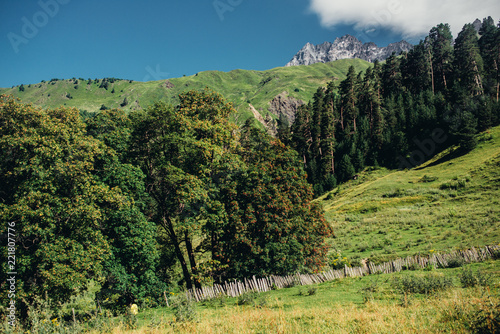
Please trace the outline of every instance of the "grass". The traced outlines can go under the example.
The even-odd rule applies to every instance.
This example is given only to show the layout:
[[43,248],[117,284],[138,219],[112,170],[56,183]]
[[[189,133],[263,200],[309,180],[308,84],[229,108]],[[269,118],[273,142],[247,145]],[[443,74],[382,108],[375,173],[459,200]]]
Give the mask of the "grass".
[[[30,102],[44,108],[56,108],[62,105],[92,112],[96,112],[104,105],[109,108],[121,108],[128,111],[144,108],[159,100],[175,104],[178,96],[183,91],[208,87],[220,93],[233,103],[238,112],[235,116],[237,123],[242,124],[251,114],[249,104],[251,104],[265,117],[268,113],[269,102],[276,96],[285,91],[292,97],[306,102],[310,100],[319,86],[324,86],[328,82],[334,80],[338,82],[344,79],[349,66],[353,65],[357,71],[366,70],[371,64],[359,59],[346,59],[325,64],[321,63],[307,66],[281,67],[264,71],[242,70],[234,70],[229,72],[211,71],[201,72],[191,76],[168,79],[173,86],[165,87],[166,80],[143,82],[124,80],[115,81],[107,89],[99,88],[99,83],[87,84],[87,78],[83,81],[77,79],[78,83],[73,79],[33,84],[24,84],[24,92],[19,91],[19,86],[8,88],[0,88],[0,94],[9,94],[19,98],[26,103]],[[126,97],[129,104],[123,107],[120,106]]]
[[[139,334],[170,333],[394,333],[461,333],[494,332],[487,326],[496,325],[496,330],[500,330],[500,263],[497,259],[485,262],[471,264],[456,268],[438,269],[428,269],[341,279],[312,286],[298,286],[235,298],[220,298],[182,308],[183,303],[175,303],[173,299],[170,306],[151,309],[141,309],[137,317],[128,317],[92,319],[85,324],[90,327],[89,333]],[[63,324],[53,319],[45,327],[46,333],[72,333],[71,323]],[[62,326],[67,326],[68,331],[62,330]]]
[[343,185],[318,199],[324,206],[327,218],[334,228],[336,238],[329,240],[332,248],[338,250],[354,264],[363,259],[368,259],[376,263],[420,253],[427,254],[431,251],[446,252],[453,249],[459,249],[496,244],[500,239],[500,208],[498,195],[500,188],[500,126],[483,135],[490,139],[481,142],[477,148],[468,154],[447,160],[447,156],[453,155],[453,148],[440,154],[421,166],[412,170],[398,171],[387,170],[382,168],[365,170],[358,178]]
[[[459,277],[465,268],[423,270],[387,275],[376,275],[359,278],[347,278],[315,285],[316,291],[310,294],[307,286],[300,286],[259,294],[255,303],[241,303],[239,298],[227,298],[221,302],[197,304],[197,321],[176,322],[172,308],[164,308],[145,310],[138,315],[138,329],[126,329],[124,325],[114,328],[113,333],[283,333],[415,333],[470,333],[482,309],[493,312],[494,306],[500,305],[498,295],[500,267],[495,260],[483,263],[467,265],[466,269],[476,272],[481,270],[496,278],[486,287],[479,286],[462,289]],[[436,278],[451,282],[452,286],[446,286],[432,293],[401,293],[397,281],[402,278],[412,278],[432,283]]]

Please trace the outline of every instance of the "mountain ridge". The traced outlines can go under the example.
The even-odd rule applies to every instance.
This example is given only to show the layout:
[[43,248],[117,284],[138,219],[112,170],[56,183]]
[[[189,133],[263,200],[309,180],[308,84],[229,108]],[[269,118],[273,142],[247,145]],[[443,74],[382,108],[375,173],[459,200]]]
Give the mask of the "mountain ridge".
[[238,113],[233,117],[238,124],[243,124],[247,118],[254,116],[254,110],[261,114],[263,119],[267,121],[262,125],[272,133],[275,126],[274,122],[283,114],[292,122],[294,111],[300,103],[307,103],[312,97],[319,86],[323,86],[332,81],[339,82],[344,79],[349,67],[354,66],[357,72],[366,70],[371,64],[359,59],[346,59],[326,64],[317,64],[305,67],[279,67],[265,71],[243,70],[239,69],[228,72],[214,71],[204,71],[191,76],[155,81],[142,82],[117,79],[55,79],[34,84],[26,84],[0,89],[0,94],[8,94],[42,108],[73,107],[90,112],[97,112],[101,107],[122,109],[128,112],[145,108],[157,101],[175,104],[178,99],[178,94],[188,90],[198,90],[208,87],[222,94],[228,101],[232,102]]
[[288,67],[292,66],[309,65],[317,63],[326,63],[342,59],[351,59],[358,58],[370,62],[374,62],[375,60],[382,61],[386,59],[394,53],[406,52],[412,49],[413,45],[403,40],[399,42],[392,43],[385,47],[378,47],[374,42],[363,43],[358,39],[351,35],[347,34],[343,36],[336,38],[334,42],[327,42],[317,45],[308,43],[284,66]]

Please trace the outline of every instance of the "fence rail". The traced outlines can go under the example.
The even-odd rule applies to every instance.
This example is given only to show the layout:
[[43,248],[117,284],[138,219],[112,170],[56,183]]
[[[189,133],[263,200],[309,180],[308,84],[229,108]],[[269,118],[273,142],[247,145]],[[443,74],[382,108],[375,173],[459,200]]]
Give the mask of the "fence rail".
[[417,268],[424,268],[430,265],[440,268],[444,268],[449,267],[452,261],[460,260],[464,263],[482,262],[494,258],[496,252],[500,252],[500,246],[494,245],[481,248],[472,248],[468,250],[460,250],[444,254],[432,254],[428,256],[422,256],[420,255],[398,259],[378,265],[370,264],[360,267],[348,267],[346,266],[342,269],[332,270],[315,274],[298,274],[286,276],[271,276],[264,278],[259,278],[253,277],[242,281],[228,282],[198,289],[194,288],[186,291],[187,297],[199,301],[215,298],[221,295],[225,295],[231,297],[237,297],[247,292],[262,292],[269,291],[276,288],[280,289],[296,285],[310,285],[347,277],[359,277],[373,274],[392,273]]

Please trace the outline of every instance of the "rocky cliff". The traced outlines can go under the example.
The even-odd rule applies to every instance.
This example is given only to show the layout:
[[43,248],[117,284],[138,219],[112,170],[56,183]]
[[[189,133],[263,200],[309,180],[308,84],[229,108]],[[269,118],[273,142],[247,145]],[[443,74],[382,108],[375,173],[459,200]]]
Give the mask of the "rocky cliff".
[[321,62],[325,63],[341,59],[352,58],[359,58],[371,62],[377,60],[381,61],[386,59],[394,52],[397,54],[404,51],[409,51],[413,46],[404,40],[396,43],[392,43],[385,47],[379,47],[375,44],[371,42],[364,44],[355,37],[350,35],[346,35],[335,39],[334,43],[328,42],[319,45],[315,45],[308,43],[298,52],[286,66],[308,65]]

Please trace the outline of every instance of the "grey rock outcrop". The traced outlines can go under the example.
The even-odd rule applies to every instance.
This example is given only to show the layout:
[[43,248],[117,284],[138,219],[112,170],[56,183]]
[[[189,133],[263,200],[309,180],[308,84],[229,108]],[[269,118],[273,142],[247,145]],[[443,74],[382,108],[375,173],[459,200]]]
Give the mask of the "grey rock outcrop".
[[308,43],[298,52],[286,66],[308,65],[321,62],[325,63],[341,59],[358,58],[371,62],[377,60],[381,61],[387,59],[393,52],[397,54],[410,50],[414,47],[404,40],[396,43],[392,43],[385,47],[379,47],[372,42],[367,43],[363,43],[355,37],[350,35],[346,35],[335,39],[334,43],[329,42],[325,42],[319,45],[315,45]]
[[483,25],[483,24],[480,20],[476,18],[476,19],[472,24],[477,33],[479,33],[479,32],[481,29]]
[[278,118],[282,116],[286,117],[290,125],[294,122],[296,113],[299,107],[303,105],[304,101],[295,98],[287,95],[289,93],[285,91],[278,95],[271,101],[268,103],[270,104],[268,110]]

